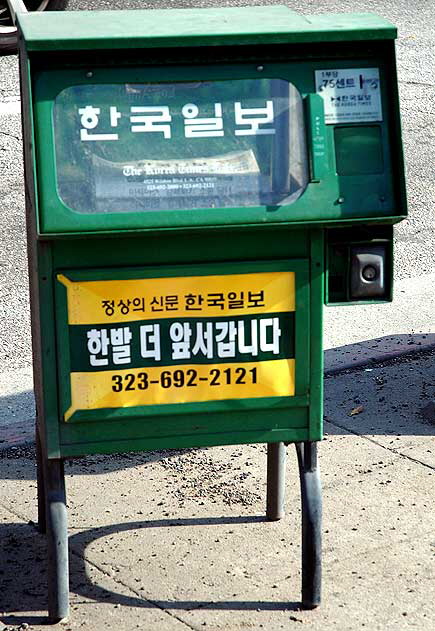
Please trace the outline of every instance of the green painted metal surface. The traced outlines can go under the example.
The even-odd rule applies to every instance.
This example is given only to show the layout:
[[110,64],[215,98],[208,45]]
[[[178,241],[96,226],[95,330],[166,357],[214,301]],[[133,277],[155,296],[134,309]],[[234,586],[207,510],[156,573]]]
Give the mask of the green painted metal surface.
[[297,444],[302,500],[302,605],[312,608],[320,603],[320,530],[321,496],[315,443],[323,437],[323,363],[322,320],[324,304],[357,304],[392,300],[392,225],[407,215],[394,47],[395,27],[380,17],[365,14],[301,16],[284,6],[198,10],[36,13],[19,15],[20,59],[33,350],[37,420],[39,525],[47,528],[49,548],[49,617],[52,622],[68,616],[67,543],[63,459],[85,455],[268,442],[267,518],[281,518],[284,481],[284,444]]
[[[48,13],[21,15],[25,145],[32,307],[38,406],[46,455],[53,458],[131,450],[194,447],[234,443],[315,441],[322,439],[322,311],[324,302],[348,302],[349,247],[379,239],[391,243],[390,225],[407,215],[394,50],[395,27],[378,16],[359,14],[300,17],[286,7],[251,7],[240,9]],[[198,335],[225,330],[248,335],[230,358],[206,346],[179,359],[173,345],[179,330]],[[151,298],[179,304],[193,293],[203,299],[225,294],[226,312],[206,311],[188,314],[185,308],[153,315]],[[272,299],[251,317],[248,305],[231,312],[228,295],[247,296],[252,289],[243,279],[258,280],[269,274]],[[267,365],[277,367],[269,392],[257,379],[260,369],[269,375]],[[133,117],[149,113],[148,106],[159,111],[158,129]],[[181,172],[199,161],[212,171],[182,179]],[[245,351],[261,327],[269,332],[254,351]],[[215,189],[214,197],[192,192],[190,183]],[[130,347],[107,359],[110,346]],[[125,306],[125,297],[143,313],[138,315]],[[346,259],[333,258],[337,242]],[[143,290],[125,294],[133,282]],[[148,345],[150,332],[154,337],[152,353]],[[154,296],[159,285],[169,288]],[[391,299],[391,280],[385,298]]]
[[[111,453],[115,451],[224,444],[319,439],[322,433],[321,393],[322,389],[321,317],[324,281],[323,232],[287,231],[265,233],[258,231],[222,234],[219,239],[214,232],[204,239],[194,233],[187,240],[162,233],[157,244],[154,236],[131,237],[117,242],[118,248],[111,247],[112,239],[86,240],[86,247],[81,240],[47,242],[49,255],[39,270],[45,279],[45,269],[51,278],[47,288],[58,293],[56,303],[48,296],[41,309],[46,339],[45,348],[48,357],[59,348],[62,361],[43,360],[43,372],[48,384],[53,380],[58,382],[58,396],[47,398],[45,421],[49,437],[48,450],[50,457],[71,456],[88,453]],[[294,350],[297,368],[296,373],[295,396],[229,401],[212,401],[201,403],[186,403],[78,412],[67,422],[59,422],[67,407],[70,390],[69,347],[65,291],[54,278],[59,271],[68,275],[67,268],[73,265],[72,279],[79,280],[142,276],[144,260],[159,267],[148,267],[148,276],[172,274],[176,279],[185,274],[198,273],[202,275],[239,271],[292,269],[297,275]],[[268,252],[268,262],[258,263],[258,256]],[[167,266],[171,261],[190,263],[181,267]],[[91,271],[96,264],[100,264],[100,272]],[[280,262],[284,256],[289,262]],[[144,250],[150,254],[144,258]]]
[[[260,74],[255,66],[236,63],[210,67],[189,66],[181,69],[177,66],[116,69],[98,69],[88,78],[89,66],[80,70],[59,70],[37,73],[34,82],[37,153],[38,157],[40,206],[39,219],[40,234],[66,234],[74,232],[124,231],[204,227],[318,223],[326,226],[329,222],[382,221],[397,222],[406,214],[406,202],[404,198],[400,141],[400,136],[393,132],[399,126],[397,103],[390,103],[388,96],[392,89],[394,76],[389,72],[393,51],[389,50],[384,58],[379,53],[372,59],[365,57],[352,61],[348,59],[327,61],[329,70],[378,67],[381,73],[382,119],[376,123],[381,139],[383,158],[383,171],[369,174],[339,174],[336,168],[336,146],[334,142],[334,130],[342,125],[322,125],[322,148],[319,152],[318,129],[315,146],[313,138],[316,117],[322,118],[322,100],[315,92],[315,71],[325,63],[312,61],[270,62]],[[299,198],[288,205],[280,205],[173,210],[169,212],[147,213],[124,209],[122,213],[78,213],[67,206],[59,195],[54,133],[52,123],[55,99],[69,86],[78,86],[85,91],[89,85],[113,86],[115,94],[120,85],[154,85],[159,81],[173,86],[188,81],[216,82],[240,79],[262,80],[264,74],[269,79],[286,79],[298,90],[306,106],[306,119],[307,149],[310,160],[310,174],[307,188]],[[77,178],[75,190],[83,189],[84,181]],[[79,159],[72,154],[70,160],[72,164]],[[114,97],[112,103],[117,104],[123,101]],[[225,152],[225,144],[221,143],[220,151]]]
[[144,48],[280,44],[314,42],[334,42],[389,39],[396,37],[397,30],[389,21],[372,14],[337,14],[302,16],[284,6],[256,7],[244,8],[222,8],[185,10],[105,11],[72,12],[66,21],[64,14],[51,12],[46,15],[30,14],[19,15],[19,22],[29,51],[114,49],[119,48],[133,49]]

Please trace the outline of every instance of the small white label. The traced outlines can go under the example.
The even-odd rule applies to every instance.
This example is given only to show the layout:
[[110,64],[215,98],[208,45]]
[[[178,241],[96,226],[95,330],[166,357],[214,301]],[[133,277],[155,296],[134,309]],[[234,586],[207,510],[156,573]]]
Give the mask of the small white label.
[[350,69],[315,70],[316,92],[322,96],[324,101],[325,119],[326,124],[382,121],[382,110],[379,73],[379,68],[354,68]]

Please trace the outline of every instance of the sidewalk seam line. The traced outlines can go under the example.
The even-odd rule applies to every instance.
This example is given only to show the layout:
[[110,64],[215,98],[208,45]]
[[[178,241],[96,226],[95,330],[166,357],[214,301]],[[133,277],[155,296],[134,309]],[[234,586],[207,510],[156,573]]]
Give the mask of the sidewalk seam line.
[[[193,631],[197,631],[197,627],[193,627],[175,614],[159,606],[156,602],[149,599],[138,593],[129,585],[121,581],[116,579],[107,572],[105,571],[92,561],[85,557],[81,557],[81,555],[74,550],[73,546],[69,544],[69,552],[77,557],[81,558],[107,577],[130,591],[139,598],[153,605],[157,609],[161,611],[180,622]],[[14,511],[2,502],[0,500],[0,507],[7,511],[30,527],[30,522],[35,523],[34,522]]]
[[15,139],[16,141],[20,141],[22,139],[17,136],[8,132],[2,131],[0,131],[0,133],[1,135]]
[[388,447],[380,443],[364,434],[360,434],[353,430],[347,427],[334,422],[328,419],[328,423],[338,428],[346,431],[352,434],[360,437],[376,445],[401,457],[409,460],[413,462],[421,465],[427,468],[432,471],[435,471],[435,467],[406,454],[401,453],[398,449]]
[[196,627],[193,627],[175,614],[168,610],[160,606],[154,601],[150,599],[145,597],[128,584],[114,577],[108,572],[103,569],[93,561],[88,558],[84,556],[82,557],[79,553],[74,550],[73,546],[70,546],[70,553],[82,559],[87,563],[116,583],[122,586],[127,589],[137,597],[142,600],[149,603],[154,607],[180,622],[193,631],[197,631]]
[[15,517],[19,519],[26,524],[29,525],[29,522],[32,521],[32,525],[34,523],[33,520],[30,520],[24,516],[18,513],[13,510],[8,506],[1,501],[0,502],[0,507],[5,510],[6,510],[10,513]]

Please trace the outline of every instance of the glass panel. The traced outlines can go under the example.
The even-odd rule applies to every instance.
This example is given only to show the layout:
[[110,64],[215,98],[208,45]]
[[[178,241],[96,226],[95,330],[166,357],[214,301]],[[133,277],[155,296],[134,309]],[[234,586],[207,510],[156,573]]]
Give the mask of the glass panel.
[[65,204],[79,213],[105,213],[289,204],[296,200],[306,188],[308,180],[302,101],[299,93],[290,83],[277,79],[254,79],[248,80],[138,84],[88,85],[68,87],[56,97],[54,109],[54,128],[58,192]]
[[366,175],[383,173],[384,169],[383,160],[381,126],[363,126],[355,125],[351,127],[337,127],[334,131],[336,158],[337,175]]

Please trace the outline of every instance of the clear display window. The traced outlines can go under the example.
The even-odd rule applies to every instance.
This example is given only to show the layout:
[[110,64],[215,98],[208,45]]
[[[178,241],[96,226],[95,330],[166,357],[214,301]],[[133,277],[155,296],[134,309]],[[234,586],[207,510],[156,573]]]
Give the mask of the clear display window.
[[72,86],[62,91],[56,98],[54,108],[54,124],[57,184],[59,196],[68,207],[80,213],[147,212],[155,211],[288,205],[304,192],[308,182],[308,168],[302,100],[298,90],[290,83],[280,79],[244,79],[237,80],[135,84],[108,84]]

